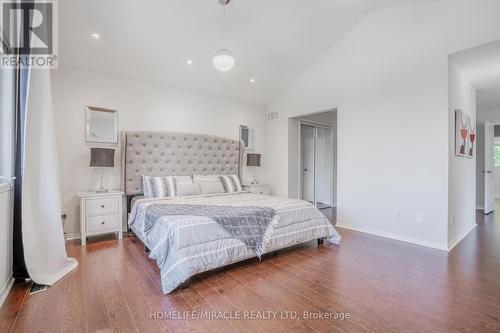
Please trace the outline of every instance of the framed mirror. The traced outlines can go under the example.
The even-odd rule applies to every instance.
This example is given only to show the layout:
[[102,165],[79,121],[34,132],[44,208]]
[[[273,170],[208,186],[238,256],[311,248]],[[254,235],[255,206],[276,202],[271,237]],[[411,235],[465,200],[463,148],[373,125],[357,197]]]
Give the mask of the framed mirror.
[[89,106],[86,109],[86,143],[105,143],[118,144],[118,114],[116,110],[112,110]]
[[253,129],[243,125],[240,125],[240,140],[244,142],[244,145],[246,149],[254,149],[254,133]]

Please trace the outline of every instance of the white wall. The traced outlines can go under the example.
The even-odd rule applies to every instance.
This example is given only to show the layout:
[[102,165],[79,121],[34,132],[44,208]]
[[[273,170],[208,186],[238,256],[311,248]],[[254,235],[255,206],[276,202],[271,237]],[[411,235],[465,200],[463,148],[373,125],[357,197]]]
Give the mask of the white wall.
[[463,111],[471,117],[475,123],[476,117],[476,89],[473,87],[461,68],[451,56],[449,62],[449,132],[450,136],[449,140],[450,144],[449,149],[450,162],[449,167],[450,178],[449,187],[449,206],[450,214],[448,230],[448,245],[454,245],[472,230],[476,225],[476,159],[457,157],[455,153],[455,110],[459,109]]
[[500,27],[497,14],[500,10],[500,2],[493,0],[441,0],[441,1],[375,11],[367,16],[270,105],[269,110],[279,110],[281,120],[268,123],[268,140],[267,152],[270,168],[269,174],[278,195],[287,195],[289,177],[287,173],[288,149],[288,118],[315,110],[338,109],[338,221],[341,226],[444,249],[448,248],[448,193],[449,169],[448,56],[456,52],[500,38]]
[[[265,111],[264,107],[216,98],[205,95],[153,84],[68,68],[61,68],[52,72],[53,99],[55,115],[62,202],[63,210],[68,216],[64,231],[71,236],[79,234],[79,205],[78,192],[91,190],[98,187],[98,175],[91,172],[89,166],[89,150],[84,138],[84,107],[88,105],[110,108],[118,110],[120,130],[150,130],[204,133],[238,139],[240,124],[255,128],[255,138],[256,152],[262,152],[266,141],[265,124]],[[119,156],[116,156],[116,166],[107,179],[108,188],[119,189]],[[267,157],[264,153],[260,178],[263,184],[266,180],[264,176],[267,163]]]

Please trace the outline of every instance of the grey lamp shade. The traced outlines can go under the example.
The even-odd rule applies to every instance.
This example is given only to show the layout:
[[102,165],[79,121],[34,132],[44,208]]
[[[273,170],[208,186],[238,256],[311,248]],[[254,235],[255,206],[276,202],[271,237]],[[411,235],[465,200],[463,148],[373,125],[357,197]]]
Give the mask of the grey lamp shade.
[[90,167],[114,167],[114,155],[115,151],[114,149],[102,148],[90,148],[91,155],[90,158]]
[[260,167],[261,165],[261,154],[257,154],[252,153],[248,154],[247,155],[247,166],[256,167]]

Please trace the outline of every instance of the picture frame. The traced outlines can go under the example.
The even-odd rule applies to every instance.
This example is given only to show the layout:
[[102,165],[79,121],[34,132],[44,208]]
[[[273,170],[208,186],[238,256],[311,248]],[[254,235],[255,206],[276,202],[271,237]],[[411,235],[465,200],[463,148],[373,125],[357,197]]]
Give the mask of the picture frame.
[[118,143],[118,111],[98,107],[88,106],[85,109],[85,139],[86,143],[93,143],[114,144]]
[[457,109],[455,112],[455,155],[458,157],[467,158],[471,159],[475,157],[476,141],[477,137],[476,132],[476,125],[474,120],[465,112],[461,110]]

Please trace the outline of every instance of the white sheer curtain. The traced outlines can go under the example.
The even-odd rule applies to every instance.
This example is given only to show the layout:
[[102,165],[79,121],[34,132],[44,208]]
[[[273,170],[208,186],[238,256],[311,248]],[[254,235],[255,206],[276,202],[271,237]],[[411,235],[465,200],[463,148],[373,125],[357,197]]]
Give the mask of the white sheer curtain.
[[60,216],[61,212],[56,149],[54,115],[53,111],[50,78],[50,70],[32,69],[30,74],[28,90],[25,147],[25,164],[23,182],[22,205],[24,257],[27,269],[32,280],[38,284],[51,285],[75,268],[78,264],[76,260],[67,256],[63,231]]

